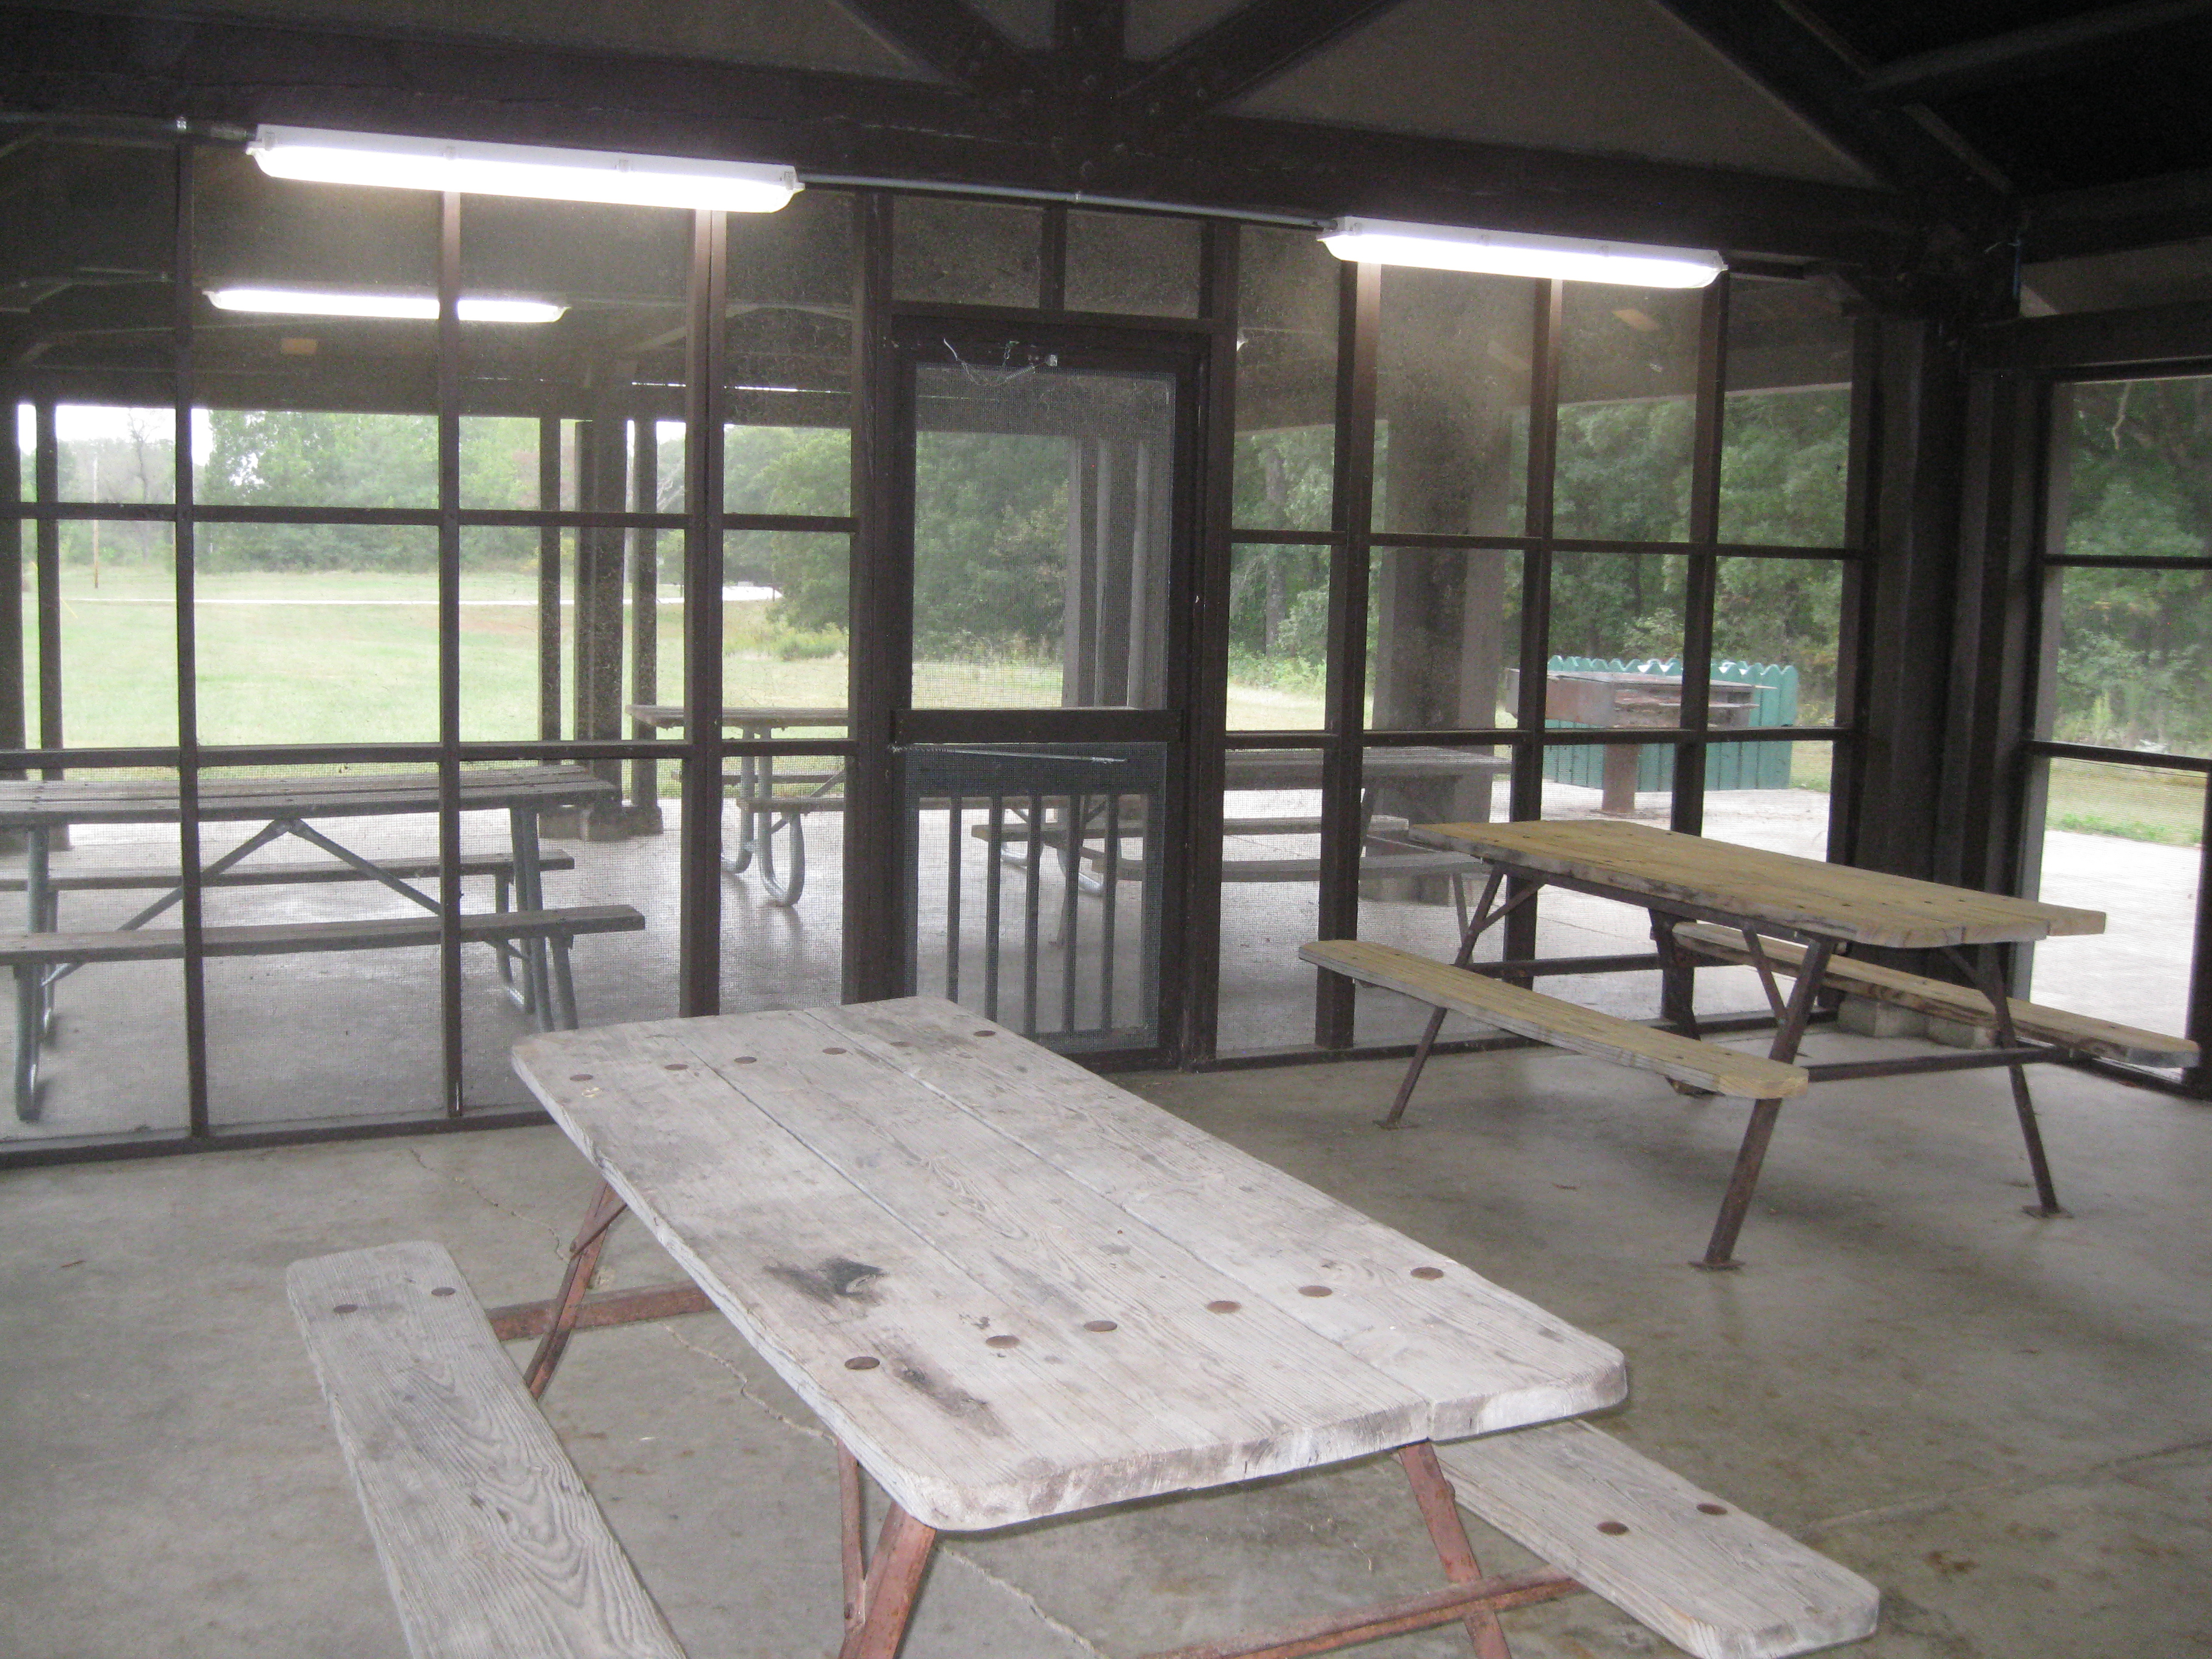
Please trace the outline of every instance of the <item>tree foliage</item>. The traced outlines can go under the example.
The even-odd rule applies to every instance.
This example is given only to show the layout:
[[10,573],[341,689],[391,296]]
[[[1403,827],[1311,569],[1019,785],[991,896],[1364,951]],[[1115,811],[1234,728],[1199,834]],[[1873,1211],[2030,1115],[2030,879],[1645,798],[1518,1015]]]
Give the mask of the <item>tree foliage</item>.
[[[2212,572],[2074,567],[2063,569],[2045,621],[2053,650],[2053,732],[2061,738],[2149,750],[2204,750],[2212,744]],[[2073,556],[2183,558],[2212,556],[2212,378],[2100,382],[2073,388],[2071,417],[2057,435],[2067,463],[2054,513],[2063,514],[2063,550]]]

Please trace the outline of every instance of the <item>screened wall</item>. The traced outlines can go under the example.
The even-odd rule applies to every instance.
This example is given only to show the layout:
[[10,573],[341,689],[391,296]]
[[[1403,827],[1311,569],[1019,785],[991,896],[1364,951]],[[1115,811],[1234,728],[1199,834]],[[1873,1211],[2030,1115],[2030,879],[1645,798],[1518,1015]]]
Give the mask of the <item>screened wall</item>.
[[2029,738],[2022,777],[2023,892],[2108,912],[2110,932],[2075,950],[2039,949],[2020,969],[2021,994],[2082,1013],[2165,1030],[2201,1033],[2212,1024],[2212,928],[2203,908],[2208,777],[2212,772],[2212,379],[2198,368],[2055,380],[2050,388]]
[[[32,931],[143,932],[146,951],[17,979],[16,1095],[0,1158],[518,1119],[530,1109],[504,1056],[529,1030],[932,990],[912,944],[923,895],[996,875],[1041,915],[1031,946],[1070,984],[1109,908],[1158,919],[1167,976],[1127,970],[1158,1018],[1089,1045],[1100,1063],[1185,1063],[1403,1042],[1410,1016],[1298,963],[1298,943],[1350,933],[1444,951],[1464,877],[1392,872],[1419,823],[1607,813],[1791,851],[1839,856],[1864,569],[1851,323],[1820,282],[1735,276],[1686,295],[1340,264],[1304,228],[941,196],[809,188],[779,214],[718,216],[278,182],[234,149],[29,137],[0,157],[0,188],[25,231],[0,258],[8,408],[0,441],[0,771],[22,785],[4,861]],[[1140,874],[1073,854],[1028,857],[973,799],[899,793],[899,759],[917,743],[1157,750],[1160,780],[1125,823]],[[1078,376],[1128,362],[1178,387],[1172,434],[1059,413],[912,433],[899,399],[1029,371]],[[1515,958],[1620,970],[1586,983],[1605,1006],[1649,1012],[1652,945],[1599,906],[1548,893],[1491,947]],[[499,930],[506,910],[603,916],[555,949]],[[1704,975],[1705,1013],[1757,1006],[1755,988]],[[1080,798],[1038,794],[1032,845]],[[563,769],[518,805],[514,775]]]

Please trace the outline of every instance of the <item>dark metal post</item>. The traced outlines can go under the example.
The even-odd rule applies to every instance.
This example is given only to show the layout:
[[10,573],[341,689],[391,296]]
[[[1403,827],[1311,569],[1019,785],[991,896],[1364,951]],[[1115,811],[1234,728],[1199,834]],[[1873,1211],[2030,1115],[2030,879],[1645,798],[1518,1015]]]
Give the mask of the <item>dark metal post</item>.
[[[1236,224],[1217,221],[1206,225],[1202,240],[1201,302],[1203,313],[1215,326],[1202,374],[1198,530],[1194,592],[1197,609],[1184,773],[1188,787],[1183,814],[1185,894],[1181,941],[1185,966],[1180,1032],[1164,1029],[1163,1040],[1177,1048],[1185,1065],[1212,1058],[1217,1045],[1221,925],[1220,903],[1227,659],[1237,378],[1236,349],[1241,238]],[[1110,804],[1102,939],[1107,998],[1100,1024],[1110,1027],[1115,925],[1119,880],[1118,797]]]
[[[1382,268],[1375,264],[1347,264],[1341,274],[1338,351],[1331,592],[1328,634],[1327,734],[1323,741],[1321,868],[1317,900],[1319,938],[1356,938],[1358,921],[1358,866],[1363,829],[1360,809],[1366,670],[1366,629]],[[1322,1048],[1348,1048],[1354,1038],[1356,994],[1352,981],[1323,972],[1317,976],[1315,1041]]]
[[908,951],[900,928],[908,908],[898,860],[903,840],[895,819],[900,809],[892,751],[892,710],[906,702],[910,672],[911,634],[906,563],[895,547],[902,483],[894,474],[897,454],[896,360],[890,333],[892,199],[882,191],[865,191],[857,199],[856,318],[852,498],[856,526],[853,548],[850,610],[850,738],[854,748],[848,766],[844,900],[844,996],[849,1001],[900,995]]
[[439,283],[437,389],[438,501],[438,612],[440,998],[443,1058],[443,1103],[447,1117],[461,1116],[465,1066],[460,915],[459,737],[460,434],[460,341],[459,325],[461,198],[448,191],[441,197]]
[[[647,706],[658,702],[659,591],[657,532],[643,527],[630,532],[631,702]],[[658,511],[658,425],[650,410],[641,408],[633,422],[631,468],[633,509],[647,514]],[[633,833],[659,833],[663,827],[658,787],[658,763],[649,758],[631,761],[629,826]],[[634,720],[629,735],[642,741],[656,737],[656,730],[648,721]]]
[[[539,735],[542,741],[558,742],[561,733],[562,660],[561,563],[562,531],[549,523],[539,529],[538,629]],[[562,486],[562,423],[557,416],[545,415],[538,420],[538,507],[548,514],[560,509]]]
[[[1547,700],[1555,469],[1565,284],[1553,280],[1538,285],[1531,340],[1528,462],[1524,531],[1533,539],[1523,567],[1520,691],[1516,718],[1522,738],[1514,750],[1509,817],[1518,821],[1541,817],[1545,750],[1535,737],[1544,730]],[[1528,959],[1537,955],[1537,906],[1532,902],[1508,919],[1502,949],[1508,959]]]
[[174,568],[180,898],[179,923],[183,936],[182,982],[189,1134],[198,1139],[210,1133],[210,1115],[198,791],[200,763],[197,704],[196,575],[196,480],[192,465],[190,422],[194,398],[194,148],[187,141],[176,149],[173,308],[174,388],[173,428]]
[[[38,517],[35,528],[36,604],[38,620],[38,672],[40,689],[40,747],[56,750],[64,745],[61,632],[59,520],[50,511]],[[42,396],[34,403],[34,489],[40,506],[51,508],[59,497],[58,450],[55,403],[52,395]],[[41,775],[49,780],[63,777],[62,769],[48,766]],[[66,845],[65,832],[57,832],[56,845]],[[188,444],[179,444],[179,452],[188,451]]]
[[689,291],[684,590],[686,744],[680,811],[679,1010],[688,1017],[720,1012],[721,889],[722,752],[720,717],[722,702],[723,427],[727,267],[727,224],[723,213],[697,214]]
[[[12,516],[0,516],[0,748],[19,750],[25,747],[27,732],[22,596],[22,520]],[[21,455],[15,391],[11,387],[0,386],[0,514],[21,506]],[[10,770],[0,776],[18,777],[21,772]]]

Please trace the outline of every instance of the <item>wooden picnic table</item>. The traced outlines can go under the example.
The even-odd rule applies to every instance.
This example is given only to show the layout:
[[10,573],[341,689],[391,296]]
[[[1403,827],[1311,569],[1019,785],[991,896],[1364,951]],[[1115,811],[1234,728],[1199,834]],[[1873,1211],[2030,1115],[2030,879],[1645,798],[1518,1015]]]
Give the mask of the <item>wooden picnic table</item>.
[[[82,962],[115,958],[112,942],[80,934],[82,953],[74,960],[38,960],[38,937],[59,932],[51,854],[54,830],[77,823],[124,824],[177,823],[182,812],[181,787],[176,780],[94,777],[0,781],[0,825],[25,834],[25,933],[12,960],[16,983],[15,1109],[21,1119],[35,1116],[39,1057],[50,1024],[53,986]],[[438,775],[428,772],[203,779],[194,796],[202,823],[259,823],[262,827],[237,846],[201,866],[202,879],[223,877],[259,850],[288,836],[313,845],[343,866],[315,866],[313,879],[343,872],[379,884],[434,916],[442,913],[438,897],[316,828],[309,820],[434,813],[441,805]],[[548,913],[544,908],[538,817],[547,807],[582,805],[616,794],[617,787],[578,765],[463,769],[459,776],[459,810],[507,812],[515,914],[540,917],[560,914],[589,929],[627,925],[611,914],[585,919],[580,912]],[[505,976],[520,962],[521,981],[509,986],[518,1002],[543,1024],[575,1021],[564,928],[517,925],[514,935],[494,939]],[[362,933],[342,924],[307,924],[269,939],[292,951],[363,948],[364,944],[421,943],[418,933],[387,928]],[[155,890],[161,896],[111,932],[134,933],[182,901],[181,877],[168,870],[129,872],[130,884]]]
[[[984,1529],[1576,1415],[1620,1400],[1626,1389],[1622,1355],[1479,1275],[1006,1030],[937,998],[837,1008],[674,1020],[530,1037],[516,1044],[515,1069],[607,1182],[579,1243],[628,1206],[895,1502],[878,1565],[904,1584],[871,1584],[865,1600],[911,1595],[937,1531]],[[592,1270],[580,1252],[561,1300],[573,1309]],[[848,1507],[848,1571],[858,1521]]]
[[[1978,990],[1969,1000],[1998,1033],[1996,1047],[1977,1053],[1804,1066],[1811,1081],[1990,1066],[2010,1067],[2018,1116],[2039,1192],[2039,1214],[2060,1214],[2021,1066],[2063,1053],[2027,1043],[2015,1028],[2014,1009],[1993,963],[1960,956],[1960,948],[2100,933],[2106,923],[2102,913],[1958,888],[1619,821],[1558,821],[1416,825],[1411,840],[1474,855],[1525,892],[1549,884],[1635,905],[1650,912],[1663,975],[1662,1018],[1696,1039],[1699,1033],[1687,981],[1696,957],[1723,949],[1757,969],[1778,1024],[1769,1058],[1793,1061],[1820,991],[1834,987],[1830,965],[1839,948],[1852,945],[1945,951]],[[1782,1104],[1778,1097],[1757,1100],[1701,1267],[1733,1267],[1732,1250]],[[1395,1121],[1425,1063],[1445,1012],[1438,1006],[1415,1054],[1390,1118]],[[1475,937],[1505,914],[1492,893],[1468,927],[1455,967],[1469,968]],[[1935,996],[1948,988],[1938,981],[1891,973]],[[1710,949],[1692,940],[1725,937],[1741,943]],[[1786,1000],[1777,979],[1792,974],[1797,981]]]

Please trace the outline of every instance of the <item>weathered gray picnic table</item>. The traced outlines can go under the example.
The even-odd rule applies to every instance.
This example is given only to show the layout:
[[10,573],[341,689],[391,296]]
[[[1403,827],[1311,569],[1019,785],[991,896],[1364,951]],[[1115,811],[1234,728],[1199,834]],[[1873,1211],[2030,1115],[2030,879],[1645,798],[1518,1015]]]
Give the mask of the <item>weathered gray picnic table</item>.
[[[182,954],[181,932],[146,927],[183,899],[181,876],[173,868],[55,874],[51,854],[54,830],[70,824],[176,823],[183,808],[176,780],[93,777],[0,781],[0,826],[24,835],[25,932],[0,938],[0,957],[15,971],[17,1017],[14,1097],[19,1118],[35,1116],[40,1052],[50,1023],[53,985],[87,961],[167,958]],[[436,813],[441,801],[435,772],[202,779],[196,792],[196,813],[201,823],[258,823],[262,826],[237,846],[201,865],[200,879],[211,886],[347,878],[372,881],[400,895],[434,920],[443,914],[438,898],[413,882],[435,872],[435,860],[374,860],[346,847],[309,820]],[[616,793],[616,787],[580,766],[468,769],[459,774],[460,811],[505,810],[509,818],[509,853],[504,860],[475,861],[499,878],[501,902],[495,917],[470,916],[468,935],[493,943],[517,1001],[544,1026],[575,1023],[566,943],[577,932],[633,931],[643,920],[626,906],[544,908],[538,817],[546,807],[580,805]],[[205,929],[209,954],[268,954],[435,944],[435,927],[385,921]],[[123,923],[95,933],[60,932],[57,901],[62,887],[154,890],[159,896]],[[289,836],[328,854],[331,863],[240,866],[256,852]]]
[[[575,1328],[718,1309],[820,1417],[840,1449],[848,1659],[895,1656],[939,1530],[979,1530],[1395,1452],[1449,1582],[1445,1588],[1176,1650],[1169,1659],[1299,1655],[1457,1621],[1484,1659],[1505,1659],[1496,1611],[1589,1587],[1705,1659],[1796,1654],[1869,1633],[1878,1598],[1868,1583],[1572,1418],[1623,1398],[1623,1356],[1475,1273],[951,1002],[918,997],[876,1005],[672,1020],[528,1037],[515,1045],[515,1069],[602,1176],[554,1301],[483,1313],[447,1254],[432,1243],[392,1244],[295,1263],[289,1285],[416,1655],[681,1653],[544,1417],[533,1409]],[[690,1285],[586,1295],[609,1229],[634,1212],[690,1277]],[[1455,1498],[1556,1566],[1486,1576],[1468,1543]],[[863,1542],[863,1468],[891,1500],[872,1561]],[[520,1376],[496,1340],[543,1333]]]

